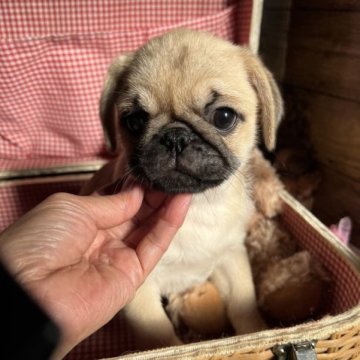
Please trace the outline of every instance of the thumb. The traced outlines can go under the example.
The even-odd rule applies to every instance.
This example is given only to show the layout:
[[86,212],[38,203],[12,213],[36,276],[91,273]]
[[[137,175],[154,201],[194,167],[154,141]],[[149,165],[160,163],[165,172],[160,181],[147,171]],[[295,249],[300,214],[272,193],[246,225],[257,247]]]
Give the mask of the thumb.
[[139,210],[143,200],[144,192],[142,188],[138,185],[134,185],[133,187],[128,188],[117,194],[102,196],[95,196],[95,195],[80,197],[80,200],[83,206],[99,228],[102,229],[110,228],[121,224],[132,218]]
[[189,208],[191,200],[191,194],[179,194],[169,198],[159,210],[151,216],[147,223],[143,224],[142,228],[138,229],[138,233],[134,236],[142,237],[136,248],[137,255],[141,264],[144,274],[148,275],[165,252],[176,233],[182,225]]

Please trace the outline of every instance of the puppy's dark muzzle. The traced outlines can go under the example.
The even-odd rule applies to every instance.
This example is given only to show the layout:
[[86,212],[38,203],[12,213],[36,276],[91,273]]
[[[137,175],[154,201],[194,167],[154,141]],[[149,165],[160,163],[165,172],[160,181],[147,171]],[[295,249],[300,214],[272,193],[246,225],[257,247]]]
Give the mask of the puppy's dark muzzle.
[[149,184],[157,189],[171,193],[184,192],[199,192],[218,185],[224,181],[231,173],[232,169],[227,160],[217,148],[207,141],[198,133],[183,123],[177,122],[161,130],[156,134],[152,138],[147,144],[141,146],[134,153],[130,163],[134,174],[139,180]]

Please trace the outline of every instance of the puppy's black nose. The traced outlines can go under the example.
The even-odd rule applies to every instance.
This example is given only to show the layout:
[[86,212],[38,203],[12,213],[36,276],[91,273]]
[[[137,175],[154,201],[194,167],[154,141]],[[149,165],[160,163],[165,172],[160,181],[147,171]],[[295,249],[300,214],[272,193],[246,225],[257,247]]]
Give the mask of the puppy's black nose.
[[176,154],[180,154],[186,147],[190,142],[192,138],[192,132],[188,129],[180,127],[173,127],[175,128],[168,129],[163,135],[160,140],[160,143],[166,147],[169,151],[174,152],[174,150]]

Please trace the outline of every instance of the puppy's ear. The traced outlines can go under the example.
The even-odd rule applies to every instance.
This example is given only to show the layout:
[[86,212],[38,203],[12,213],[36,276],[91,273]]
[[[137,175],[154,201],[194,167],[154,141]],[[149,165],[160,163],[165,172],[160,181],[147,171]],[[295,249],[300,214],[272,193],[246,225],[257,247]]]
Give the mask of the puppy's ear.
[[245,63],[249,76],[250,82],[257,94],[259,102],[258,116],[260,120],[264,142],[268,150],[272,151],[275,147],[276,141],[276,135],[277,129],[283,115],[283,101],[278,87],[272,75],[265,67],[259,58],[249,52],[248,51],[245,57]]
[[125,53],[116,58],[110,66],[105,79],[104,85],[100,99],[100,116],[105,137],[106,148],[112,153],[117,153],[119,149],[118,138],[119,131],[118,126],[118,116],[115,104],[117,94],[123,82],[126,75],[126,70],[131,62],[133,55],[132,53]]

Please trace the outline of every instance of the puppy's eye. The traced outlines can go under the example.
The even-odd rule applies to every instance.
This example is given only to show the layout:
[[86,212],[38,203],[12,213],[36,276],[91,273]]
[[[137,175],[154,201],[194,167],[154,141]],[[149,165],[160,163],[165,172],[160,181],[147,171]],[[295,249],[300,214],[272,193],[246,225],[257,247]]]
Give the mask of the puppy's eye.
[[236,115],[235,111],[230,108],[226,107],[220,107],[214,111],[213,118],[213,123],[215,127],[221,131],[229,131],[236,125],[238,118],[237,113]]
[[134,134],[138,134],[141,133],[149,119],[149,114],[143,110],[139,110],[132,113],[123,115],[122,119],[122,123],[130,132]]

